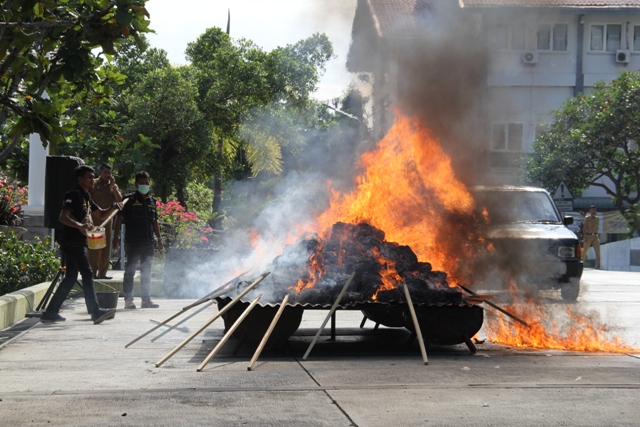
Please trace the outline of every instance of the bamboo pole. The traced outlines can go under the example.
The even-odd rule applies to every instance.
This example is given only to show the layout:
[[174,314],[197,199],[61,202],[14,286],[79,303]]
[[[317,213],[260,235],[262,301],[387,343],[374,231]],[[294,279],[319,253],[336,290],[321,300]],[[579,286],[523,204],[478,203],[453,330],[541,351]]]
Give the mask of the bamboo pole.
[[[182,332],[188,332],[188,328],[184,327],[178,327],[177,325],[173,325],[166,323],[164,325],[172,329],[175,329]],[[163,323],[161,321],[154,319],[150,319],[151,322],[157,324]]]
[[[208,308],[215,303],[213,300],[193,313],[181,320],[173,326],[170,326],[165,330],[160,333],[149,341],[154,342],[166,334],[177,328],[184,323],[200,313]],[[169,325],[165,323],[165,327]]]
[[[114,211],[98,226],[101,227],[105,227],[105,226],[109,220],[110,221],[117,212],[118,212],[119,208],[118,209],[114,209]],[[130,200],[128,199],[126,199],[122,202],[123,206]]]
[[232,288],[224,289],[240,278],[246,275],[252,271],[250,270],[244,272],[220,286],[213,291],[193,303],[189,305],[184,307],[183,310],[188,310],[192,308],[205,302],[210,301],[230,291]]
[[215,347],[197,368],[197,372],[201,372],[208,363],[223,346],[235,331],[249,314],[255,306],[260,299],[262,297],[258,295],[244,311],[242,314],[234,323],[224,335],[220,341]]
[[[506,315],[516,321],[528,327],[531,327],[528,323],[512,314],[498,306],[495,303],[485,300],[481,302],[483,302],[495,309]],[[458,284],[459,287],[465,291],[475,297],[476,293],[463,286]]]
[[425,365],[428,365],[428,362],[426,350],[423,338],[412,301],[409,292],[408,287],[405,282],[403,286],[405,295],[409,308],[415,330],[419,343],[421,352],[423,359]]
[[324,321],[315,336],[304,355],[302,360],[306,360],[312,349],[327,323],[337,308],[341,299],[355,276],[355,271],[349,277],[342,289]]
[[264,336],[256,350],[247,368],[247,370],[251,371],[258,358],[265,346],[278,321],[282,314],[289,299],[288,293],[284,298],[280,306],[266,332]]
[[164,363],[199,334],[219,317],[231,308],[245,295],[249,292],[265,278],[266,278],[269,272],[262,275],[255,281],[251,284],[235,298],[215,315],[182,342],[163,358],[154,365],[159,368]]
[[[173,315],[168,318],[163,322],[161,324],[157,325],[125,345],[125,348],[127,348],[138,341],[151,333],[170,321],[183,314],[188,310],[192,308],[209,300],[210,299],[201,299],[198,304],[194,303],[188,306],[184,307],[177,313]],[[219,287],[208,295],[212,295],[211,300],[226,293],[232,289],[221,289],[226,287],[233,282],[246,273],[244,273],[229,281],[223,285]]]

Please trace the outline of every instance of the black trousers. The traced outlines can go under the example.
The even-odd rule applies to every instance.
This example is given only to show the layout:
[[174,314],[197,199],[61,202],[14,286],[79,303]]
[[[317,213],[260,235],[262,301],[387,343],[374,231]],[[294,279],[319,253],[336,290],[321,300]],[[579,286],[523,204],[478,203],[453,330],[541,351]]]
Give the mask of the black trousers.
[[87,247],[61,246],[61,250],[66,260],[66,273],[64,278],[60,283],[47,308],[46,312],[50,314],[57,314],[77,280],[79,272],[81,275],[85,301],[88,312],[91,314],[98,312],[99,307],[93,281],[93,273],[87,255]]

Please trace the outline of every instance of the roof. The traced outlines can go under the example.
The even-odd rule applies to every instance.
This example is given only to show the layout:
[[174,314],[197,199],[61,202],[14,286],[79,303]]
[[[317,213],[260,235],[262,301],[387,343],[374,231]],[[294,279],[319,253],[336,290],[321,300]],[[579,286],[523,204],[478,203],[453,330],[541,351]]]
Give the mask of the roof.
[[640,8],[640,0],[550,0],[458,0],[460,7],[537,7],[564,8]]

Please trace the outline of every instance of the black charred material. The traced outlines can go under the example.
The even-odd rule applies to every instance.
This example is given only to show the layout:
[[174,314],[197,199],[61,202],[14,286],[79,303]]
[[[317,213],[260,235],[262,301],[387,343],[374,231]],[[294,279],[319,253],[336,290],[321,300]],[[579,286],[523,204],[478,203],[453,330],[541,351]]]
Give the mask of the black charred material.
[[[386,241],[384,232],[366,223],[354,224],[339,223],[334,225],[328,239],[324,240],[315,235],[307,236],[296,243],[285,247],[282,254],[274,259],[266,269],[272,272],[254,292],[264,295],[260,303],[277,304],[286,294],[290,294],[290,304],[295,305],[329,306],[334,303],[340,291],[351,273],[356,272],[353,281],[341,301],[342,306],[373,302],[392,304],[405,302],[401,285],[407,284],[414,304],[419,305],[465,305],[460,289],[448,287],[446,272],[433,271],[429,262],[420,262],[410,247]],[[391,277],[391,286],[382,286],[384,275]]]

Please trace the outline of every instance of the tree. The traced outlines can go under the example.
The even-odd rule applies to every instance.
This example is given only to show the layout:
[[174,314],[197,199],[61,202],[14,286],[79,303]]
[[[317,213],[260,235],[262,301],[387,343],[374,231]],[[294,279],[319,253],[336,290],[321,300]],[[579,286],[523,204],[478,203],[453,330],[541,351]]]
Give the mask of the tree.
[[75,100],[82,99],[86,103],[98,103],[110,96],[112,92],[111,84],[121,78],[112,71],[101,68],[105,57],[116,53],[118,43],[131,36],[138,41],[140,33],[149,32],[149,15],[145,7],[146,0],[6,0],[0,10],[0,86],[2,90],[0,97],[0,131],[9,137],[1,143],[0,162],[5,161],[19,143],[30,133],[38,133],[44,143],[56,144],[62,140],[64,133],[71,130],[65,117],[66,108]]
[[[217,144],[216,154],[220,167],[229,170],[231,166],[225,159],[225,143],[236,146],[231,151],[244,152],[242,145],[248,143],[241,132],[243,124],[259,122],[263,117],[269,117],[271,121],[286,117],[283,110],[300,112],[310,105],[310,95],[316,87],[325,64],[334,54],[331,45],[326,35],[316,35],[292,45],[279,48],[267,53],[250,41],[242,39],[234,41],[221,28],[210,28],[194,42],[188,45],[186,52],[188,58],[200,72],[199,94],[201,108],[206,119],[211,125],[213,136]],[[253,140],[259,143],[247,148],[254,165],[278,173],[281,158],[280,146],[284,133],[271,133],[268,127],[254,127],[250,133],[259,137]],[[222,170],[218,170],[214,188],[213,212],[220,212],[222,183]]]
[[594,91],[590,94],[577,96],[567,100],[561,108],[554,112],[555,121],[546,132],[537,138],[533,146],[533,154],[527,163],[527,176],[529,180],[540,183],[548,189],[555,188],[562,180],[575,191],[580,191],[590,186],[603,188],[613,199],[618,210],[629,218],[629,214],[640,199],[640,151],[637,146],[640,141],[640,73],[623,71],[616,79],[608,83],[601,81],[595,84]]

